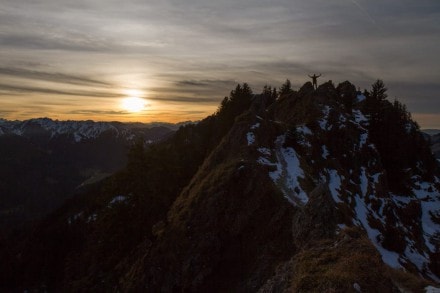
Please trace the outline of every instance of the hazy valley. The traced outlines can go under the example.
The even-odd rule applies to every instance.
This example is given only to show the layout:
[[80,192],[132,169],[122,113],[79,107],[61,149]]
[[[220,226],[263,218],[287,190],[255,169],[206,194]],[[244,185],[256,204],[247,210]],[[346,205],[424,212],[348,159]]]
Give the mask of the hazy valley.
[[149,144],[157,142],[171,135],[178,126],[169,124],[165,126],[136,123],[128,124],[113,122],[73,121],[55,121],[46,118],[23,121],[12,121],[0,120],[0,192],[1,196],[0,217],[0,225],[4,230],[41,217],[62,204],[66,199],[121,169],[127,164],[127,152],[138,140]]

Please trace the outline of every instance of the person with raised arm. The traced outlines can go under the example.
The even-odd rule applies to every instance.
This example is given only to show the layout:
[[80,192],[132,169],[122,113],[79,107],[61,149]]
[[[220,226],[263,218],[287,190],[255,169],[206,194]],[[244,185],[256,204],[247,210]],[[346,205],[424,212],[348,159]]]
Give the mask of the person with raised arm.
[[317,75],[315,74],[312,76],[308,75],[311,79],[312,77],[312,82],[315,89],[316,91],[317,87],[317,80],[321,75],[322,74]]

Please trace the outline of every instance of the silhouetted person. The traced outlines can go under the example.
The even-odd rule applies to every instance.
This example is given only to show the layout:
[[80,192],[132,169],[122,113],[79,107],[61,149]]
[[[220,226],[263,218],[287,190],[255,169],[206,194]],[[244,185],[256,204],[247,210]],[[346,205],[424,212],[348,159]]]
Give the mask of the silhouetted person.
[[316,91],[317,87],[317,77],[318,79],[321,75],[322,74],[317,75],[315,74],[312,76],[308,75],[311,79],[312,77],[312,82],[315,89]]

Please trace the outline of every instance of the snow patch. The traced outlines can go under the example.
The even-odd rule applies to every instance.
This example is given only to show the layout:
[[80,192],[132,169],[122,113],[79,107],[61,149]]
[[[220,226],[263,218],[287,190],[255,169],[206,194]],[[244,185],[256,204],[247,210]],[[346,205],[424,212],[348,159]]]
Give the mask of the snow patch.
[[329,153],[327,148],[324,144],[322,147],[322,155],[323,159],[327,159],[327,158],[329,155]]
[[304,178],[304,172],[300,166],[300,162],[297,154],[294,149],[290,147],[286,148],[282,147],[285,141],[285,135],[277,137],[275,142],[276,146],[275,153],[278,162],[270,165],[277,167],[275,171],[269,173],[269,175],[274,182],[281,190],[289,201],[290,202],[295,205],[302,205],[308,203],[308,196],[301,187],[297,178]]
[[341,185],[341,178],[336,170],[332,169],[333,170],[328,170],[329,178],[328,186],[332,196],[333,200],[337,203],[342,203],[343,201],[339,198],[339,194]]
[[270,162],[267,158],[261,157],[260,156],[257,160],[258,163],[262,165],[268,165],[266,166],[274,165],[274,164]]
[[270,156],[271,154],[271,150],[267,148],[263,147],[261,147],[257,149],[260,153],[261,154],[265,156]]
[[250,146],[254,144],[255,142],[255,136],[253,132],[248,132],[247,134],[247,138],[248,146]]
[[305,135],[312,135],[312,131],[306,126],[304,125],[299,126],[297,127],[297,131],[300,133],[303,133]]
[[358,94],[357,97],[357,102],[361,102],[365,101],[366,98],[365,95],[361,94]]
[[409,134],[415,127],[414,128],[413,123],[409,122],[407,122],[405,126],[406,133],[407,133]]
[[357,123],[361,125],[367,125],[369,120],[366,118],[360,110],[357,109],[352,111],[354,118]]
[[254,130],[260,127],[260,123],[255,123],[257,124],[252,125],[250,129],[253,130]]
[[125,202],[127,199],[127,197],[122,195],[119,195],[115,197],[109,202],[109,206],[113,205],[113,204]]
[[431,286],[427,286],[426,288],[425,286],[425,292],[428,293],[440,293],[440,288],[435,287]]
[[327,120],[325,119],[321,119],[319,120],[318,121],[318,122],[320,126],[320,127],[322,130],[326,130]]
[[82,136],[78,133],[74,133],[74,138],[75,142],[80,142],[82,140]]
[[379,182],[379,176],[381,175],[380,171],[379,173],[377,173],[373,175],[369,176],[372,178],[372,182],[376,184],[380,183]]
[[341,114],[339,116],[339,122],[343,124],[344,123],[347,121],[346,117]]
[[88,223],[96,221],[97,217],[97,215],[98,214],[94,213],[93,214],[89,216],[86,222]]
[[359,144],[361,148],[366,144],[368,137],[368,133],[364,133],[360,135],[360,144]]
[[355,197],[356,204],[355,209],[357,219],[364,228],[365,229],[370,240],[376,248],[380,254],[384,263],[394,268],[403,268],[399,262],[399,255],[395,252],[389,251],[383,248],[378,241],[378,237],[382,234],[378,230],[371,228],[368,222],[368,215],[369,211],[365,204],[357,194]]
[[347,228],[348,227],[344,224],[337,224],[337,226],[339,230],[343,230]]
[[435,188],[431,187],[432,192],[427,191],[426,185],[430,183],[425,182],[421,184],[422,188],[419,190],[413,189],[413,192],[420,201],[422,213],[421,220],[423,231],[423,235],[425,239],[425,243],[428,248],[431,252],[435,252],[435,247],[430,240],[435,236],[440,234],[440,225],[436,223],[432,220],[432,214],[434,214],[440,210],[440,201],[435,199],[437,194],[435,194]]
[[404,254],[408,260],[417,267],[419,271],[422,271],[423,270],[425,265],[428,261],[425,256],[422,255],[418,252],[411,248],[407,246],[405,250]]
[[326,130],[327,128],[327,124],[328,116],[330,112],[330,107],[326,105],[323,110],[323,112],[322,112],[324,116],[323,118],[318,120],[319,125],[322,130]]
[[22,129],[14,129],[13,131],[12,129],[12,133],[19,136],[22,136],[24,132]]
[[361,288],[359,284],[358,283],[354,283],[353,285],[353,289],[354,288],[356,292],[361,292]]
[[70,225],[82,217],[83,213],[82,211],[68,218],[68,220],[67,220],[69,225]]

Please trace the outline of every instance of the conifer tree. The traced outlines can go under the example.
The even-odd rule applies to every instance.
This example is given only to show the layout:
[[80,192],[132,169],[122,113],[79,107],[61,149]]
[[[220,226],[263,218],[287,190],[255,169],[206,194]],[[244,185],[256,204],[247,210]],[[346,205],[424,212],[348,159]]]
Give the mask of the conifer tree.
[[278,98],[279,94],[276,88],[274,87],[272,91],[272,96],[274,99]]
[[285,95],[289,94],[293,92],[290,80],[288,79],[286,79],[285,83],[281,86],[280,91],[280,95]]
[[266,101],[268,106],[269,105],[273,103],[277,99],[278,95],[276,88],[271,89],[273,88],[271,86],[265,85],[262,92],[262,95],[266,97],[267,101]]
[[262,94],[265,95],[270,95],[272,94],[272,90],[271,86],[267,85],[266,84],[263,88]]
[[383,81],[379,79],[372,85],[371,97],[377,100],[384,100],[387,98],[387,94],[386,93],[387,89],[385,86]]

